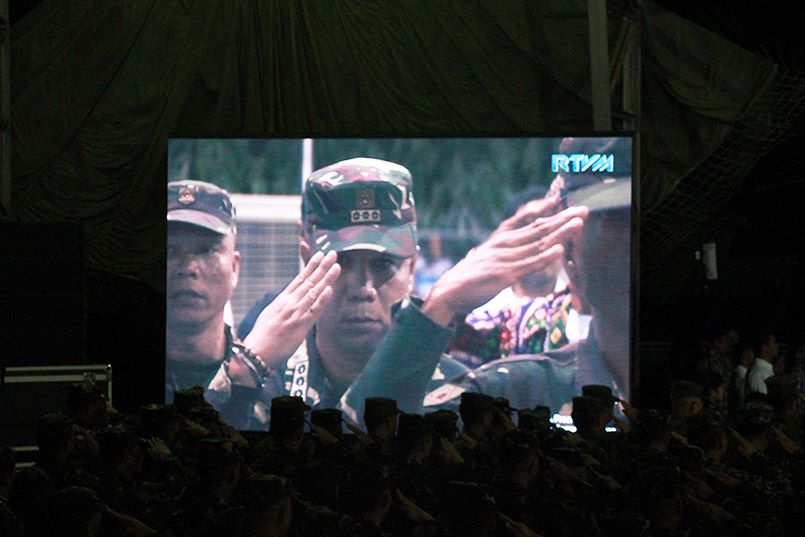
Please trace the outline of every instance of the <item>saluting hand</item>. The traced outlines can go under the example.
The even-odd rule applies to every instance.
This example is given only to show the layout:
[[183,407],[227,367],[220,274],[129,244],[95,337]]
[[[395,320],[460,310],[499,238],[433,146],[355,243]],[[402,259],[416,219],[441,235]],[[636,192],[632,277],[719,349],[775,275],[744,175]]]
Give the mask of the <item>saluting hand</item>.
[[[259,314],[251,331],[243,340],[243,345],[260,357],[265,367],[273,369],[281,365],[300,345],[313,325],[317,321],[333,294],[332,285],[340,275],[340,267],[337,263],[337,254],[331,251],[326,255],[316,252],[302,270],[280,294]],[[257,386],[252,370],[237,353],[226,365],[226,372],[233,383],[249,387]]]
[[563,242],[581,232],[588,211],[587,207],[571,207],[553,215],[556,203],[556,198],[546,198],[525,204],[510,218],[502,222],[487,240],[472,250],[434,284],[423,305],[423,312],[440,325],[447,326],[456,314],[464,314],[485,303],[525,274],[541,270],[563,255]]
[[[313,325],[318,319],[333,295],[332,285],[340,275],[340,267],[337,263],[337,253],[331,252],[325,255],[318,251],[311,258],[300,273],[259,315],[250,333],[244,338],[243,343],[250,350],[261,357],[266,366],[272,368],[276,367],[293,354],[302,342]],[[230,365],[230,376],[238,373]]]

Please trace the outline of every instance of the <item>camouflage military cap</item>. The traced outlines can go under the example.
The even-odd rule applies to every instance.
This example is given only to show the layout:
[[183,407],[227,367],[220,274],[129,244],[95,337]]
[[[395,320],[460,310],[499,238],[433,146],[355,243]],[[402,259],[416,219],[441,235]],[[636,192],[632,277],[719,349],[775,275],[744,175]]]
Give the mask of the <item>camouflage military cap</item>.
[[216,422],[219,416],[218,412],[213,406],[201,406],[203,407],[191,408],[186,412],[189,418],[201,422]]
[[397,407],[397,402],[392,399],[380,397],[373,397],[371,398],[366,398],[364,402],[364,416],[383,417],[394,415],[400,413]]
[[174,392],[173,404],[173,408],[180,412],[188,412],[192,409],[207,407],[211,406],[204,398],[204,389],[198,386]]
[[225,235],[236,232],[236,211],[227,191],[211,183],[189,180],[183,180],[168,183],[167,218],[168,222],[180,222],[190,224],[204,228],[219,234]]
[[[564,199],[567,206],[587,206],[591,212],[606,211],[631,207],[631,139],[623,137],[610,137],[608,138],[564,138],[559,149],[559,154],[567,157],[566,161],[559,165],[557,175],[550,188],[550,192],[556,192]],[[612,164],[604,167],[600,164]]]
[[640,412],[636,425],[636,430],[638,435],[643,438],[651,438],[657,435],[670,431],[669,419],[668,415],[655,409],[645,409]]
[[417,245],[416,222],[416,212],[412,190],[413,184],[410,172],[399,164],[372,158],[355,158],[335,163],[315,171],[306,179],[303,196],[302,215],[305,233],[314,249],[325,253],[332,251],[369,250],[405,258],[415,255]]
[[550,428],[551,424],[549,420],[549,417],[535,410],[527,409],[521,409],[517,411],[518,419],[517,425],[519,429],[530,431],[541,431]]
[[311,412],[311,423],[324,427],[331,427],[336,426],[340,428],[342,421],[342,413],[340,410],[331,408],[327,408],[323,409],[316,409]]
[[509,400],[503,397],[495,397],[494,401],[496,407],[499,411],[507,416],[511,416],[509,415],[517,409],[512,408]]
[[460,398],[460,409],[465,409],[488,410],[493,411],[497,410],[494,398],[486,394],[475,392],[462,392]]
[[147,429],[160,428],[166,424],[178,418],[178,414],[174,408],[161,404],[149,404],[141,408],[139,412],[141,420],[141,426]]
[[611,404],[617,403],[619,399],[612,395],[612,391],[610,387],[602,385],[586,385],[582,387],[582,395],[584,396],[596,398]]
[[502,438],[502,442],[500,448],[500,461],[502,465],[507,466],[519,464],[530,458],[538,455],[539,442],[536,436],[532,433],[519,429],[508,433]]
[[671,397],[674,398],[697,397],[702,397],[702,388],[700,384],[689,381],[674,381],[671,386]]
[[542,405],[537,405],[532,409],[534,413],[544,417],[546,420],[550,420],[552,413],[550,407]]
[[425,419],[431,423],[435,433],[441,436],[451,438],[454,436],[457,431],[457,427],[458,415],[452,411],[443,409],[438,411],[429,412],[424,415]]
[[398,430],[397,434],[400,439],[412,439],[427,438],[433,434],[433,426],[424,416],[417,414],[401,413],[399,417]]
[[275,417],[294,416],[303,416],[306,411],[311,409],[310,405],[305,404],[303,399],[298,396],[280,396],[272,399],[271,402],[271,415],[272,421]]
[[273,398],[271,402],[270,413],[269,431],[272,435],[295,434],[302,431],[305,421],[305,414],[311,407],[305,404],[302,398],[298,396],[282,396]]
[[581,396],[572,398],[572,415],[590,415],[597,414],[607,409],[607,404],[599,398],[586,396]]

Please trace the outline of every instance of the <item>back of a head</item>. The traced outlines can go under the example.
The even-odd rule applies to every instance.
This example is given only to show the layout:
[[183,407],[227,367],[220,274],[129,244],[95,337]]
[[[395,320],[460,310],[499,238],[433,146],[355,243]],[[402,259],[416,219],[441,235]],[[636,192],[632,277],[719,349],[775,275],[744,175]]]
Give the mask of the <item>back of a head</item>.
[[408,414],[404,413],[399,415],[398,430],[397,436],[400,448],[406,451],[420,447],[422,443],[432,439],[434,434],[432,425],[424,416],[417,414]]
[[127,453],[138,448],[139,444],[139,439],[131,432],[120,430],[110,430],[104,432],[98,436],[99,450],[99,458],[103,467],[108,468],[113,468],[122,462]]
[[97,419],[97,414],[105,407],[105,400],[103,395],[97,387],[87,382],[72,384],[68,389],[66,404],[66,412],[72,419],[84,422],[90,422]]
[[671,429],[668,420],[668,416],[655,409],[644,409],[640,414],[635,427],[638,440],[643,446],[648,446],[654,443],[663,442],[670,434]]
[[723,423],[709,414],[704,414],[691,419],[687,426],[687,438],[689,443],[700,448],[706,453],[718,447],[722,437],[727,433]]
[[342,412],[337,409],[328,408],[324,409],[315,409],[311,411],[310,418],[311,424],[322,428],[336,438],[341,438],[343,432],[342,423]]
[[365,398],[364,405],[364,411],[363,415],[366,428],[370,434],[383,424],[397,417],[398,411],[397,402],[392,399],[380,397]]
[[515,430],[508,433],[502,437],[500,460],[501,466],[504,471],[517,469],[522,467],[525,464],[537,458],[537,450],[539,446],[539,442],[535,434],[522,430]]
[[58,413],[43,415],[37,422],[36,429],[36,441],[41,454],[47,454],[58,450],[67,448],[70,441],[74,438],[73,427],[73,422],[69,417],[64,414]]
[[696,414],[701,409],[703,404],[702,395],[702,386],[696,382],[681,380],[673,382],[671,386],[671,412],[674,417],[685,417]]
[[603,432],[604,421],[602,416],[606,413],[606,403],[597,397],[581,396],[573,398],[573,408],[571,415],[573,422],[576,427],[578,432],[582,433],[595,432]]
[[269,433],[273,436],[297,436],[302,434],[304,428],[305,412],[310,410],[310,406],[306,405],[300,396],[280,396],[272,399],[270,414],[270,420]]
[[749,440],[766,434],[772,425],[774,417],[774,409],[769,403],[760,401],[752,401],[745,404],[742,410],[740,419],[738,423],[738,431]]
[[494,398],[486,394],[474,392],[462,392],[459,409],[460,415],[465,427],[476,423],[483,418],[484,414],[489,413],[495,413],[497,409]]
[[437,410],[425,414],[425,419],[430,422],[434,433],[436,436],[452,440],[455,438],[457,431],[457,427],[458,415],[454,412],[450,410]]

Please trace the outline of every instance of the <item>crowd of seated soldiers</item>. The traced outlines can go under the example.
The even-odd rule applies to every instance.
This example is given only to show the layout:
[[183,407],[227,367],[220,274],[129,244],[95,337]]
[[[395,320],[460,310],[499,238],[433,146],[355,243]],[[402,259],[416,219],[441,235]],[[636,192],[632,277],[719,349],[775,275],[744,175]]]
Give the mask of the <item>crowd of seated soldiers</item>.
[[[738,369],[742,358],[766,356],[767,335],[747,347],[730,333],[715,341],[696,374],[672,384],[668,411],[636,408],[614,397],[607,386],[588,386],[573,402],[573,432],[552,424],[550,408],[511,409],[506,401],[475,393],[462,393],[460,415],[444,409],[423,415],[398,413],[395,401],[380,398],[366,399],[363,426],[347,425],[337,409],[309,411],[300,398],[283,397],[273,400],[269,433],[238,432],[222,421],[197,388],[177,393],[172,406],[150,405],[131,415],[118,414],[90,384],[73,386],[64,413],[43,416],[37,425],[38,461],[32,466],[15,470],[15,452],[5,447],[0,452],[0,534],[10,537],[152,535],[191,536],[449,536],[644,536],[800,535],[799,515],[805,507],[805,459],[801,453],[802,345],[793,348],[791,364],[763,380],[764,393]],[[727,368],[723,357],[736,356]],[[743,364],[751,376],[752,362]]]

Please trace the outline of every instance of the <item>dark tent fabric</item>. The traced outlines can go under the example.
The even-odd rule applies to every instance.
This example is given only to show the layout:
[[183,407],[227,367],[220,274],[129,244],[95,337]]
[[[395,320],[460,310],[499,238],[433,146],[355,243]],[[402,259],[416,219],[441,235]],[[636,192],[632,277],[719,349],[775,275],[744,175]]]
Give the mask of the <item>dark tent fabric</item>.
[[[586,3],[578,1],[328,1],[186,1],[100,0],[75,3],[45,1],[12,29],[13,216],[20,221],[68,221],[84,223],[87,266],[138,278],[160,290],[163,284],[164,190],[167,139],[171,136],[259,136],[277,134],[364,134],[551,133],[591,131],[590,80]],[[776,66],[646,1],[642,10],[642,209],[647,214],[661,205],[675,185],[719,146],[762,97],[776,75]],[[610,42],[629,19],[610,10]]]

